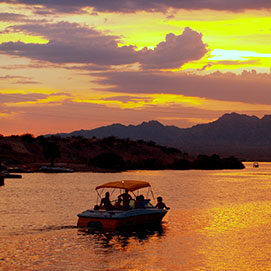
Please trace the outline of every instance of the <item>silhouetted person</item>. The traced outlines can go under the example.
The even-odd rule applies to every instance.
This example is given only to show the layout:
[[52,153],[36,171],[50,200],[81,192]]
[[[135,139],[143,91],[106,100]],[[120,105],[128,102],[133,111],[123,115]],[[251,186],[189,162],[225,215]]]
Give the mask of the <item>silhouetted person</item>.
[[149,200],[145,200],[143,195],[138,196],[136,198],[135,207],[136,209],[141,208],[145,208],[147,203],[149,202]]
[[121,210],[122,209],[121,202],[122,201],[119,195],[118,199],[114,205],[115,209],[117,210]]
[[166,206],[166,205],[163,201],[162,197],[158,196],[160,197],[157,197],[157,203],[155,207],[161,209],[168,209],[166,210],[170,209],[170,208]]
[[101,199],[100,208],[104,208],[106,210],[113,210],[114,208],[114,207],[111,203],[109,196],[110,196],[109,192],[106,192],[105,195],[105,197]]
[[141,203],[140,196],[136,196],[135,205],[135,209],[141,208],[140,207]]
[[129,206],[130,200],[131,199],[133,198],[131,196],[128,192],[128,190],[125,190],[125,193],[121,194],[119,197],[122,199],[123,203],[123,209],[125,210],[129,210],[130,208],[130,204]]

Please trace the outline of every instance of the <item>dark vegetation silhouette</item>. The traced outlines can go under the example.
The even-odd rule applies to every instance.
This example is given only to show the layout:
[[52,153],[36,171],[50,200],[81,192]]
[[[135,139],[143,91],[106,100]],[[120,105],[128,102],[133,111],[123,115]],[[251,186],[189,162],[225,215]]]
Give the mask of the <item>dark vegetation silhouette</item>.
[[226,169],[233,168],[240,169],[244,168],[243,164],[241,164],[239,160],[236,158],[232,156],[227,158],[222,158],[222,159],[217,155],[215,154],[211,156],[203,155],[199,155],[193,162],[192,167],[195,169]]
[[119,155],[113,152],[105,152],[96,156],[91,160],[91,164],[99,168],[101,168],[111,170],[119,170],[121,171],[126,169],[126,166],[124,161],[122,157]]
[[101,139],[95,137],[91,138],[85,138],[81,136],[75,136],[63,138],[59,136],[41,136],[35,137],[30,134],[25,134],[20,136],[0,137],[0,160],[11,166],[20,166],[27,169],[37,170],[42,166],[59,166],[66,167],[81,171],[99,171],[106,172],[142,169],[143,170],[151,170],[172,169],[177,170],[200,169],[228,169],[243,168],[243,164],[235,157],[221,158],[217,155],[208,156],[204,155],[200,155],[195,159],[179,149],[159,145],[153,141],[145,141],[141,140],[133,141],[128,138],[120,139],[113,136]]
[[46,142],[43,146],[43,153],[46,159],[48,159],[50,162],[50,166],[53,167],[56,159],[61,157],[61,154],[59,150],[59,146],[54,142]]

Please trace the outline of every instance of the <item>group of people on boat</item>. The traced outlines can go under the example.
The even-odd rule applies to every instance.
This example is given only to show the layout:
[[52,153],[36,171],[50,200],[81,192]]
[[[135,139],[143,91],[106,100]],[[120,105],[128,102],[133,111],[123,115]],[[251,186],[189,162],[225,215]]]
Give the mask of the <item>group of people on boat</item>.
[[[110,193],[108,192],[105,193],[105,197],[101,199],[100,205],[98,207],[97,205],[93,208],[96,210],[100,209],[104,209],[108,211],[111,210],[122,210],[126,211],[131,209],[133,208],[135,209],[146,208],[150,200],[149,199],[145,199],[143,195],[136,196],[136,200],[134,202],[133,207],[131,207],[130,202],[133,199],[128,190],[125,190],[125,192],[119,195],[117,200],[114,205],[111,202],[110,197]],[[170,209],[163,201],[162,197],[158,196],[160,197],[157,197],[157,203],[155,207],[155,208],[162,209]]]

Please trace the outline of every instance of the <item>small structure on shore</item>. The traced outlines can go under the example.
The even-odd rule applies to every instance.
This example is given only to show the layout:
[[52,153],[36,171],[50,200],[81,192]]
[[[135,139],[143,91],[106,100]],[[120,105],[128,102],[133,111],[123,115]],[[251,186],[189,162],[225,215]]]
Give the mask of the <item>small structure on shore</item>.
[[0,186],[3,186],[4,184],[4,173],[3,175],[0,171]]
[[5,166],[0,163],[0,186],[2,186],[6,183],[4,182],[6,178],[22,178],[22,175],[16,174],[11,174],[7,171]]

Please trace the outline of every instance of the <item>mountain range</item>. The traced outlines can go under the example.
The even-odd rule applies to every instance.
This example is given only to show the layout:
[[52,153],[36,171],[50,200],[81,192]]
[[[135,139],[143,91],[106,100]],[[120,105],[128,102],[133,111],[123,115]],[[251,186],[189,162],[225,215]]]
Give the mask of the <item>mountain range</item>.
[[192,156],[200,154],[207,154],[205,155],[217,154],[223,157],[233,155],[243,160],[248,160],[271,161],[271,115],[266,115],[262,118],[234,113],[225,114],[215,121],[205,124],[199,124],[189,128],[179,128],[175,126],[166,126],[157,121],[144,122],[138,125],[130,125],[126,126],[118,123],[90,130],[80,130],[69,133],[60,133],[55,135],[62,137],[80,136],[88,138],[96,137],[103,138],[113,136],[119,138],[129,138],[133,140],[153,141],[161,145],[169,146],[178,148]]

